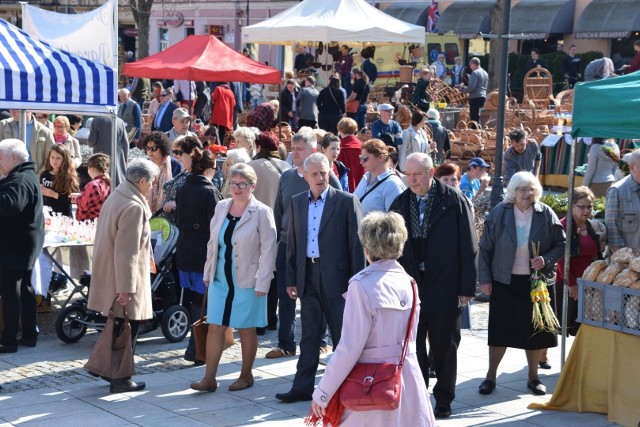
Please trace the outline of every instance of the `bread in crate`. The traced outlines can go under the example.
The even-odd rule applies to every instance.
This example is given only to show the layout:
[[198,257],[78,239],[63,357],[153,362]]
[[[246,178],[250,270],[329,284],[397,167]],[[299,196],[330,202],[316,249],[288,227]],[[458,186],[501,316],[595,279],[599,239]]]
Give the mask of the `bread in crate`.
[[611,262],[606,268],[599,273],[597,277],[596,282],[604,284],[612,284],[617,275],[624,269],[624,264],[616,262]]

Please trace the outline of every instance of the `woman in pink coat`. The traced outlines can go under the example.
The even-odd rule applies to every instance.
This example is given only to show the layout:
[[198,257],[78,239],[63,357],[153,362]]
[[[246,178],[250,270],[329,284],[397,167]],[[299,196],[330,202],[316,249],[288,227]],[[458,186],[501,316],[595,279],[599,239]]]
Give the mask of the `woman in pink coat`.
[[[374,363],[390,362],[398,363],[407,329],[413,301],[413,295],[410,277],[396,260],[401,256],[407,233],[402,217],[395,213],[372,212],[363,219],[359,235],[370,265],[352,278],[347,290],[341,341],[328,364],[324,375],[314,393],[311,411],[315,418],[329,421],[335,413],[327,413],[327,406],[357,362]],[[419,314],[418,300],[408,352],[402,370],[402,388],[399,408],[392,410],[351,411],[345,408],[339,423],[330,425],[375,427],[412,426],[419,427],[436,425],[429,399],[415,353],[415,339]]]

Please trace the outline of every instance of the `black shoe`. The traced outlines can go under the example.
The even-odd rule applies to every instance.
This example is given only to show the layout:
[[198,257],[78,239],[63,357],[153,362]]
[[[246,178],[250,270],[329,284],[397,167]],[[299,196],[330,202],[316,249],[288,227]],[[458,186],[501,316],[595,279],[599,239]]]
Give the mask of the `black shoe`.
[[545,395],[546,393],[546,388],[541,382],[539,379],[534,380],[528,381],[527,386],[535,395]]
[[436,405],[435,409],[434,410],[434,415],[436,419],[443,419],[448,418],[450,417],[452,412],[450,407],[440,406]]
[[548,359],[547,361],[540,361],[539,363],[539,367],[542,369],[551,369],[551,365],[548,363]]
[[292,390],[286,393],[278,393],[275,397],[281,401],[285,403],[292,403],[300,401],[311,401],[313,397],[309,394],[303,393]]
[[494,390],[496,386],[495,382],[491,380],[485,379],[481,384],[479,387],[479,393],[484,395],[488,395],[492,393]]
[[136,383],[130,379],[116,379],[111,381],[110,393],[121,393],[139,391],[143,390],[145,388],[146,384],[143,382]]
[[18,350],[18,346],[16,345],[10,346],[4,345],[0,345],[0,354],[7,353],[16,353]]
[[37,338],[32,338],[32,339],[21,337],[18,342],[20,346],[21,345],[32,348],[36,346],[37,342]]
[[265,327],[256,327],[256,335],[261,336],[265,335],[266,329]]
[[274,331],[278,329],[277,324],[278,323],[272,323],[274,324],[269,324],[267,327],[268,330],[270,330]]

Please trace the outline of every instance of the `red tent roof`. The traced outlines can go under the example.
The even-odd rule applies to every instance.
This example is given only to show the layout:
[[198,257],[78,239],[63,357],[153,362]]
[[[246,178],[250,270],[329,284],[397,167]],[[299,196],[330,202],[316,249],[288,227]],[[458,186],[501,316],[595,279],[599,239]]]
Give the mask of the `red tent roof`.
[[230,81],[271,84],[279,84],[281,80],[281,74],[279,70],[250,59],[228,47],[214,36],[208,35],[191,35],[184,40],[170,47],[163,51],[138,61],[124,64],[123,74],[132,77],[142,77],[158,79],[176,79],[198,81]]

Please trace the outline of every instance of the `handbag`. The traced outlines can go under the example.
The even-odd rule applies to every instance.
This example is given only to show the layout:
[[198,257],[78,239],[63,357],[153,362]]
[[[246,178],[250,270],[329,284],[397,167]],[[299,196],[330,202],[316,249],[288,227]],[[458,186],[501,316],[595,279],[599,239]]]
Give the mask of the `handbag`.
[[202,305],[201,315],[199,319],[195,321],[192,325],[192,334],[194,335],[194,339],[196,351],[195,360],[200,361],[206,361],[206,348],[208,329],[207,317],[205,314],[206,304],[208,289],[205,289],[205,292]]
[[133,350],[131,340],[131,328],[126,308],[124,305],[124,318],[122,324],[117,324],[115,320],[114,311],[116,301],[115,299],[108,313],[108,318],[103,330],[98,339],[87,362],[84,366],[85,369],[102,377],[110,379],[128,378],[135,374]]
[[357,363],[341,385],[340,392],[340,402],[344,407],[354,411],[381,410],[393,410],[398,408],[401,396],[402,384],[401,371],[407,353],[413,325],[417,299],[416,290],[416,282],[412,279],[413,302],[408,326],[399,363]]
[[349,113],[357,113],[360,105],[360,101],[353,99],[355,100],[348,101],[346,104],[346,112]]

